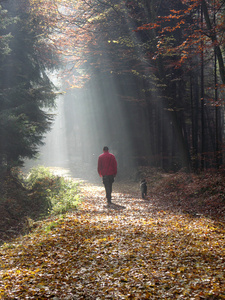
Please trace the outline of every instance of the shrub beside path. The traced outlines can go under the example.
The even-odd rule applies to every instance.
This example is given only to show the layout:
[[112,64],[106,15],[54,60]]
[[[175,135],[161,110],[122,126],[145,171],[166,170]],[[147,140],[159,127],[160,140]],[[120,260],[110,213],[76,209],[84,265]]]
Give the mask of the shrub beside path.
[[28,235],[0,248],[0,299],[138,299],[225,299],[225,269],[224,228],[222,224],[204,216],[195,216],[177,211],[165,210],[155,196],[145,200],[140,199],[139,188],[134,183],[120,184],[115,182],[113,196],[114,206],[107,209],[103,186],[84,183],[82,189],[83,202],[80,209],[70,213],[63,217],[48,220]]

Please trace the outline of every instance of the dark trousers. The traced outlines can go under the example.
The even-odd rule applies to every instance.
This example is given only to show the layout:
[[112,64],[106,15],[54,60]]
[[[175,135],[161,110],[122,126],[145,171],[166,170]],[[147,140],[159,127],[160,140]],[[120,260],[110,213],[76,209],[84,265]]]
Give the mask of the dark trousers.
[[110,205],[111,201],[112,185],[114,181],[114,176],[112,175],[105,175],[107,176],[103,176],[103,183],[105,187],[107,201]]

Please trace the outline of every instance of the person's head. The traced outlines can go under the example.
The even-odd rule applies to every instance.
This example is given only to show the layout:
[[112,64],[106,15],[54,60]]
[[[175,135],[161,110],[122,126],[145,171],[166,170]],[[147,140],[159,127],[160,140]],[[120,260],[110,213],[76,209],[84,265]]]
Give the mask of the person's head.
[[104,152],[108,152],[109,150],[110,149],[106,146],[104,146],[103,149]]

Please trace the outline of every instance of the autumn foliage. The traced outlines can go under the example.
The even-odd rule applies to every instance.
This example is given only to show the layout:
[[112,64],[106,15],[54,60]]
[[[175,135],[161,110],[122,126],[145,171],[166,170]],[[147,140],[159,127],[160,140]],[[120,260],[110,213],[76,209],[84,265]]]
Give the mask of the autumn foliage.
[[[147,201],[140,199],[139,184],[129,183],[123,184],[115,182],[113,197],[113,201],[116,205],[111,209],[106,208],[103,187],[85,184],[82,189],[83,203],[79,210],[58,218],[50,218],[36,227],[31,234],[4,245],[0,248],[1,262],[1,273],[0,294],[2,299],[28,298],[33,299],[151,299],[224,299],[224,201],[223,194],[221,189],[216,190],[216,182],[222,180],[222,176],[218,178],[204,176],[197,181],[193,178],[188,178],[186,174],[175,175],[169,175],[165,178],[157,172],[150,177],[158,180],[150,182],[148,176],[149,192]],[[220,194],[222,201],[215,219],[203,208],[215,203]],[[197,186],[187,198],[182,191],[186,183],[186,193],[189,185]],[[203,193],[208,202],[198,202]],[[193,197],[196,201],[197,205],[188,197]],[[159,191],[159,184],[163,189]],[[212,184],[208,185],[212,179]],[[203,209],[199,210],[200,205]]]
[[[44,57],[48,49],[55,49],[60,56],[62,69],[57,75],[62,79],[64,92],[72,89],[71,98],[85,98],[85,106],[96,108],[99,104],[97,98],[104,103],[106,98],[104,94],[113,95],[109,105],[115,106],[115,98],[126,112],[127,123],[132,127],[131,142],[138,159],[143,155],[152,166],[175,170],[184,167],[191,169],[218,167],[222,165],[223,147],[223,136],[222,107],[224,100],[225,69],[223,61],[224,31],[224,2],[219,0],[211,1],[187,0],[157,1],[120,1],[116,0],[108,1],[68,1],[32,0],[28,9],[34,20],[38,22],[44,32],[42,36],[46,46],[41,53]],[[121,130],[114,130],[116,136],[115,140],[120,140]],[[81,121],[78,125],[80,131],[72,134],[79,135],[84,126]],[[138,144],[145,144],[142,150],[138,149]],[[101,120],[102,116],[97,114],[96,119]],[[88,123],[89,116],[83,122]],[[140,129],[143,134],[139,135]],[[140,116],[136,114],[139,110]]]

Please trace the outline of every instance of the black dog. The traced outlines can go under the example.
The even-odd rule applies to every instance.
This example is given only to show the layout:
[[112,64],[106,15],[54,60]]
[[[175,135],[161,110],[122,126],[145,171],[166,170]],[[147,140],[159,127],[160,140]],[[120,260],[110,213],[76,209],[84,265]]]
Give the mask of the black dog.
[[145,179],[141,180],[140,189],[141,187],[142,200],[143,198],[144,200],[147,195],[147,183]]

